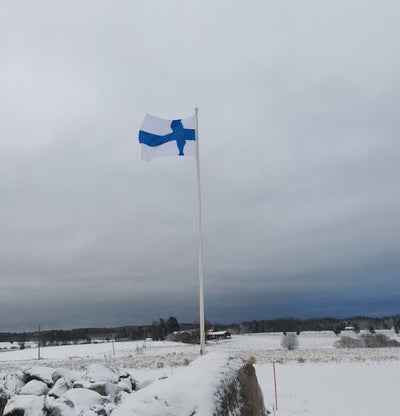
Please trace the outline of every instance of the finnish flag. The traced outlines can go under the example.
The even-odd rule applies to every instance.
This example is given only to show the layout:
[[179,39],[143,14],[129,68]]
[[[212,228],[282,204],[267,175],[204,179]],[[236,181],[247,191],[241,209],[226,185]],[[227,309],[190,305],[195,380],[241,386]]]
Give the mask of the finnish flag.
[[149,161],[156,157],[163,156],[196,156],[196,131],[195,133],[196,123],[195,116],[182,119],[168,120],[160,118],[147,114],[139,132],[139,141],[142,151],[142,160]]

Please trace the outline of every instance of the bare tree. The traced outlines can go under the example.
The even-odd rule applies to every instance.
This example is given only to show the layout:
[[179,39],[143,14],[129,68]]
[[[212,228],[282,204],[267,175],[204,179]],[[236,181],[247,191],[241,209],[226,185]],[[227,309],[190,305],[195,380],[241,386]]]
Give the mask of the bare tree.
[[298,348],[299,344],[298,338],[296,334],[294,333],[285,333],[282,337],[281,342],[281,346],[289,350],[293,350],[297,348]]

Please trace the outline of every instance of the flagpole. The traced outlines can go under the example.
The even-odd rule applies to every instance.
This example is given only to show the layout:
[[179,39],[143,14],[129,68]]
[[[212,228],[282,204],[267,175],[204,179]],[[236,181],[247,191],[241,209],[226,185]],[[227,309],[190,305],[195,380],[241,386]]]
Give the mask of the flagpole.
[[199,110],[196,106],[195,111],[195,124],[196,146],[196,154],[197,176],[198,205],[199,223],[198,248],[198,262],[199,284],[199,297],[200,319],[200,353],[202,356],[205,351],[205,330],[204,307],[204,291],[203,268],[203,257],[202,234],[202,226],[201,203],[201,196],[200,175],[199,140],[198,115]]

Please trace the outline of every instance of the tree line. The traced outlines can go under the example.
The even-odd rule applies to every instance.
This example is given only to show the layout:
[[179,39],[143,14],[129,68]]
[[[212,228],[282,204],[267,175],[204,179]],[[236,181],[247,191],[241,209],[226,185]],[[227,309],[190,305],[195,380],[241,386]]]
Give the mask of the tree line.
[[387,316],[379,318],[373,317],[357,316],[344,319],[327,317],[325,318],[311,318],[305,319],[287,318],[283,318],[268,320],[256,320],[244,322],[237,327],[239,333],[283,332],[322,331],[330,330],[339,333],[347,327],[353,327],[356,332],[360,330],[369,330],[394,329],[396,333],[400,333],[400,314],[393,316]]
[[[113,340],[117,341],[126,340],[142,340],[150,337],[155,340],[163,340],[168,335],[179,330],[180,326],[176,317],[171,316],[167,319],[160,318],[158,321],[153,321],[151,325],[131,326],[126,326],[114,328],[84,328],[65,330],[49,330],[17,333],[7,332],[0,332],[0,342],[10,342],[22,345],[29,341],[38,343],[39,341],[42,346],[61,345],[84,343],[88,343],[100,341],[108,341]],[[185,329],[192,324],[182,324]]]
[[[84,328],[65,330],[50,330],[18,333],[6,332],[0,332],[0,342],[11,342],[21,345],[29,341],[40,342],[42,346],[51,345],[61,345],[77,343],[88,343],[101,341],[143,340],[149,338],[156,340],[163,340],[172,333],[179,331],[191,331],[198,330],[198,323],[179,323],[176,317],[172,316],[166,319],[160,318],[149,325],[131,326],[125,326],[113,328]],[[353,327],[355,331],[366,330],[394,329],[400,335],[400,315],[393,315],[380,318],[359,316],[341,319],[328,317],[324,318],[310,318],[306,319],[288,318],[282,318],[266,320],[255,320],[229,324],[213,323],[207,322],[206,327],[218,330],[228,330],[233,334],[272,332],[283,332],[322,331],[331,330],[338,334],[347,327]]]

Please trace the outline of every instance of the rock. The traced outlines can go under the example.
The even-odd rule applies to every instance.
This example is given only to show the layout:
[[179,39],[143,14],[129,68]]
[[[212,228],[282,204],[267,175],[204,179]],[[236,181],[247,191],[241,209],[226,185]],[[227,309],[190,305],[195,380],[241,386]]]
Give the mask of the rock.
[[123,369],[117,368],[116,371],[118,372],[119,378],[120,380],[125,378],[129,378],[131,375],[127,371]]
[[54,400],[47,408],[47,412],[48,416],[75,416],[75,412],[74,411],[71,407],[64,403]]
[[20,389],[24,386],[24,382],[22,381],[23,375],[22,371],[19,373],[11,373],[6,375],[4,384],[4,388],[9,392],[11,396],[17,393],[19,393]]
[[20,391],[20,394],[25,395],[35,395],[39,396],[48,394],[49,389],[46,383],[36,380],[32,380],[25,384]]
[[112,369],[103,365],[99,364],[91,364],[87,370],[86,377],[89,381],[93,382],[106,381],[112,383],[118,383],[119,379],[119,375]]
[[82,409],[86,408],[94,404],[102,404],[103,400],[102,401],[102,396],[98,393],[94,391],[88,389],[80,388],[75,388],[66,392],[61,398],[62,400],[66,399],[72,402],[74,407],[78,407]]
[[72,383],[68,380],[64,378],[58,378],[51,390],[48,393],[48,395],[58,398],[62,396],[65,393],[72,388]]
[[23,371],[24,375],[24,380],[26,383],[32,380],[37,380],[41,381],[45,383],[50,387],[54,384],[52,379],[52,375],[54,371],[54,369],[47,367],[42,366],[44,367],[36,366],[38,367],[32,367]]
[[96,416],[107,416],[107,412],[105,408],[103,406],[99,405],[91,405],[89,409],[89,410],[94,412]]
[[89,389],[92,383],[86,380],[78,379],[80,380],[76,380],[73,384],[73,388],[84,388]]
[[26,395],[14,395],[8,402],[5,407],[4,412],[4,416],[44,416],[44,396]]
[[54,397],[47,395],[45,397],[45,402],[44,406],[46,410],[47,409],[51,407],[53,402],[56,400]]
[[[129,377],[129,380],[131,384],[132,390],[136,391],[137,389],[138,382],[133,377]],[[122,379],[121,381],[123,381]]]
[[114,403],[117,405],[121,404],[130,394],[124,391],[122,391],[118,393],[117,394],[114,398]]
[[142,381],[138,383],[137,383],[135,391],[136,389],[140,390],[152,384],[155,380],[153,379],[146,379]]
[[114,402],[106,402],[108,403],[104,403],[104,407],[106,411],[107,415],[110,415],[113,410],[115,409],[116,405]]
[[63,378],[69,380],[73,382],[81,378],[81,374],[79,372],[60,368],[53,371],[52,376],[53,384],[54,382],[55,384],[58,379]]
[[2,387],[0,387],[0,416],[3,416],[3,411],[7,403],[9,396],[8,392]]
[[9,393],[7,389],[1,386],[0,387],[0,398],[4,398],[3,397],[7,399],[9,397]]
[[131,393],[132,391],[132,386],[130,380],[124,379],[117,384],[117,391],[115,392],[120,393],[118,392],[124,391],[128,393]]
[[116,393],[117,389],[117,385],[107,382],[98,382],[96,383],[92,383],[89,388],[91,390],[95,391],[101,395],[104,396],[108,396],[113,395]]
[[[219,401],[215,415],[218,416],[223,416],[233,414],[237,414],[241,416],[264,416],[266,412],[265,410],[262,393],[258,383],[254,368],[250,363],[246,363],[238,372],[236,378],[229,384],[223,388],[223,392],[219,398]],[[240,413],[234,413],[238,411],[239,409]]]
[[56,399],[58,400],[72,409],[74,409],[74,403],[70,400],[65,397],[60,397],[62,398]]

